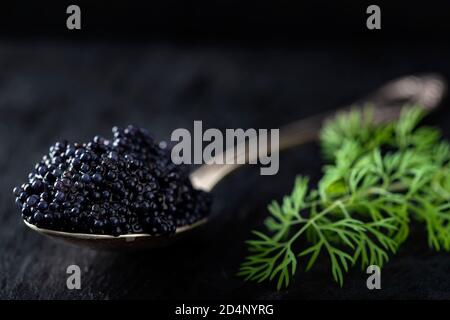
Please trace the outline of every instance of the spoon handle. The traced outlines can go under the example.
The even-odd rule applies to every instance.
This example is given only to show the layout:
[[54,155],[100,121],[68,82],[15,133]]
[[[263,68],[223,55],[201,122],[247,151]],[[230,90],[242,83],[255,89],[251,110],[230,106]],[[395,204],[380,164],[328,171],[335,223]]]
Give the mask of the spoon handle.
[[[446,91],[446,82],[439,75],[431,74],[417,76],[407,76],[390,81],[364,99],[353,103],[359,108],[366,103],[370,103],[374,108],[373,115],[375,123],[381,123],[397,119],[401,111],[402,106],[406,104],[417,104],[430,111],[435,109],[442,99]],[[207,164],[203,165],[191,173],[190,178],[194,187],[202,190],[209,191],[222,179],[227,175],[242,165],[239,163],[246,159],[247,163],[252,159],[258,158],[258,152],[247,152],[249,148],[245,148],[248,142],[244,142],[245,146],[241,149],[236,146],[233,150],[245,150],[242,152],[225,152],[225,164]],[[292,147],[317,140],[321,129],[324,122],[333,118],[339,113],[348,111],[353,107],[345,107],[332,112],[324,113],[305,118],[293,123],[283,126],[280,130],[279,151]],[[258,136],[252,136],[249,140],[256,140]],[[218,154],[216,158],[223,158],[223,154]]]

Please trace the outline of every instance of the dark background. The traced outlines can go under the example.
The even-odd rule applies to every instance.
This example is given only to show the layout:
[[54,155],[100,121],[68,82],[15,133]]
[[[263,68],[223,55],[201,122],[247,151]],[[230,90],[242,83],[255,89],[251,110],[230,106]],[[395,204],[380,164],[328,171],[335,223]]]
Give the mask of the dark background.
[[[382,10],[382,30],[368,31],[365,27],[365,9],[369,3],[352,1],[312,1],[296,3],[292,1],[203,1],[189,2],[172,0],[161,2],[131,2],[117,4],[99,0],[93,4],[86,1],[52,3],[19,1],[1,5],[0,20],[0,298],[9,299],[228,298],[283,299],[378,299],[383,298],[450,299],[450,257],[448,253],[435,253],[427,247],[426,236],[421,226],[415,227],[409,240],[382,270],[382,290],[368,291],[365,285],[367,275],[356,268],[348,274],[343,289],[333,282],[328,261],[322,258],[308,274],[300,270],[290,289],[277,292],[272,284],[258,285],[244,282],[234,275],[246,253],[244,242],[249,237],[251,229],[259,227],[267,212],[265,206],[273,199],[279,199],[291,189],[295,174],[309,174],[315,179],[320,177],[321,162],[317,145],[309,144],[282,154],[279,175],[267,177],[260,176],[257,167],[244,168],[221,183],[214,191],[214,219],[200,236],[166,249],[137,254],[100,253],[53,242],[26,229],[13,203],[12,187],[23,182],[34,164],[53,142],[63,137],[76,141],[84,141],[99,133],[106,136],[113,125],[137,124],[148,128],[158,139],[167,139],[175,128],[192,126],[193,120],[204,120],[204,127],[229,128],[273,128],[308,115],[346,105],[370,92],[389,79],[412,73],[437,72],[450,79],[450,6],[444,1],[416,3],[409,1],[376,2]],[[82,12],[82,31],[68,31],[65,26],[65,8],[71,3],[80,5]],[[443,129],[445,136],[449,138],[450,108],[448,98],[436,114],[426,121]],[[66,267],[75,263],[82,268],[82,289],[74,292],[66,289]]]

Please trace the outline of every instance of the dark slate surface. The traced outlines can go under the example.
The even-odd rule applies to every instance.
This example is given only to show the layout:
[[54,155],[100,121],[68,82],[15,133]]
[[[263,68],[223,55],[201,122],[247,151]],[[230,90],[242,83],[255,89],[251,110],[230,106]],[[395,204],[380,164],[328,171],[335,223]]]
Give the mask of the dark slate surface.
[[[332,280],[327,261],[321,260],[310,273],[300,272],[290,289],[277,292],[272,285],[246,284],[234,275],[245,254],[244,240],[248,238],[251,229],[260,225],[269,201],[290,191],[294,175],[298,173],[319,177],[321,167],[318,146],[310,144],[282,154],[280,173],[273,177],[260,177],[256,168],[245,168],[225,180],[214,192],[215,202],[213,212],[215,218],[203,233],[194,238],[166,249],[136,254],[100,253],[53,242],[26,229],[14,207],[11,192],[13,186],[22,182],[34,164],[53,142],[62,136],[72,140],[84,141],[98,133],[107,135],[111,126],[133,123],[149,128],[157,138],[167,139],[172,130],[179,127],[191,128],[193,119],[202,119],[206,127],[228,128],[237,127],[273,128],[295,119],[351,102],[390,78],[412,72],[435,71],[450,75],[449,47],[432,47],[332,48],[322,46],[292,49],[242,48],[208,46],[76,44],[37,42],[0,43],[0,298],[18,299],[217,298],[297,299],[396,298],[450,299],[450,254],[432,252],[427,248],[425,235],[419,227],[400,251],[383,269],[381,290],[375,292],[365,289],[365,273],[355,269],[347,277],[343,288],[339,288]],[[82,268],[82,290],[66,290],[66,267],[75,263]],[[437,116],[428,120],[446,130],[450,119],[447,101]]]

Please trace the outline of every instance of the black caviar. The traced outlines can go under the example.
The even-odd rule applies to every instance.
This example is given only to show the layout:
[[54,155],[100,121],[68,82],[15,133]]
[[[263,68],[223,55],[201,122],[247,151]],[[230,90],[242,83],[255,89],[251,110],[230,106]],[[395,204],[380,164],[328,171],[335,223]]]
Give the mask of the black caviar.
[[15,201],[26,221],[39,227],[70,232],[119,235],[133,233],[147,233],[153,235],[169,235],[174,233],[178,227],[194,223],[208,214],[210,206],[210,197],[207,193],[194,189],[189,180],[187,172],[183,167],[173,164],[168,150],[161,149],[153,140],[145,129],[129,126],[124,129],[113,127],[114,138],[110,140],[97,136],[88,143],[70,143],[66,141],[56,142],[28,176],[28,182],[14,189]]

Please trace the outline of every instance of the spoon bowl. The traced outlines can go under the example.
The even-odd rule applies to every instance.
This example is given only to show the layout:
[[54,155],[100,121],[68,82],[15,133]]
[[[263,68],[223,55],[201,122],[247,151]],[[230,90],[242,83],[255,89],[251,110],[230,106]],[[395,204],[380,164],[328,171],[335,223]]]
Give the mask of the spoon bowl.
[[[365,100],[357,102],[360,107],[365,101],[369,101],[374,107],[374,121],[380,123],[397,119],[404,104],[417,104],[423,106],[427,111],[435,110],[444,96],[446,89],[446,82],[438,75],[431,74],[418,76],[406,76],[389,82],[370,95]],[[24,221],[25,225],[34,231],[54,239],[98,250],[128,251],[143,250],[165,246],[189,236],[206,224],[209,218],[203,218],[195,223],[177,228],[175,234],[171,236],[160,236],[141,233],[116,236],[64,232],[41,228]],[[335,112],[316,115],[285,126],[280,129],[279,149],[281,150],[317,140],[323,123],[332,118],[338,113],[348,111],[350,108],[342,108]],[[227,175],[239,167],[242,159],[252,159],[258,155],[247,153],[245,146],[236,150],[246,150],[240,154],[232,153],[234,159],[226,159],[225,164],[202,165],[191,174],[190,179],[195,188],[208,192]],[[222,157],[223,153],[215,156]],[[254,136],[249,139],[258,138]]]
[[154,236],[144,233],[128,234],[116,236],[95,234],[73,233],[40,228],[24,220],[25,225],[31,229],[41,234],[63,242],[81,246],[88,247],[92,249],[110,251],[137,251],[161,247],[167,246],[176,241],[180,241],[188,235],[191,236],[194,231],[199,231],[207,221],[206,217],[190,225],[184,226],[177,229],[175,234],[171,236]]

